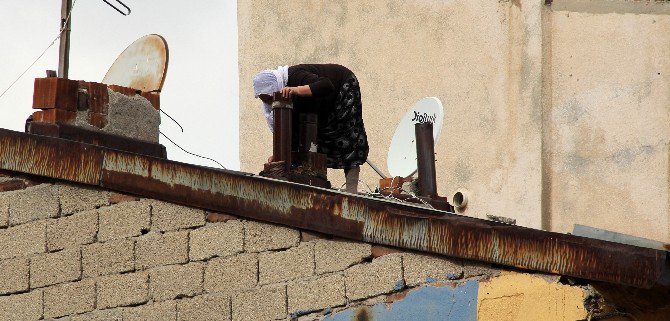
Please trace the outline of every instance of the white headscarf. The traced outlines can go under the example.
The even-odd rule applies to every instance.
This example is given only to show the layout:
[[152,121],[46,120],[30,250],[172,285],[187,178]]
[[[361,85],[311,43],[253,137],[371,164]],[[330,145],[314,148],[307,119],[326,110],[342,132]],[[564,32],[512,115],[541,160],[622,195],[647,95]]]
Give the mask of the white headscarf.
[[[254,92],[256,99],[261,94],[267,94],[271,95],[287,85],[288,79],[288,66],[280,66],[275,70],[266,70],[262,71],[255,76],[253,80]],[[269,127],[272,132],[273,130],[273,117],[271,104],[263,102],[261,107]]]

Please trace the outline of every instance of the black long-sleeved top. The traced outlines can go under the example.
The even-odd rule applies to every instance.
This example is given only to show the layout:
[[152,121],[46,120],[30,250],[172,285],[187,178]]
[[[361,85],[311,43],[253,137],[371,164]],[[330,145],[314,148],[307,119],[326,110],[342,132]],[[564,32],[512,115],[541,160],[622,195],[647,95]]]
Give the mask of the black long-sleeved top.
[[340,89],[345,81],[353,75],[352,71],[345,67],[337,64],[301,64],[288,67],[288,79],[287,86],[294,87],[304,85],[309,85],[313,97],[295,97],[293,103],[294,110],[298,113],[314,113],[318,115],[320,128],[328,118],[328,115],[334,110],[336,99]]

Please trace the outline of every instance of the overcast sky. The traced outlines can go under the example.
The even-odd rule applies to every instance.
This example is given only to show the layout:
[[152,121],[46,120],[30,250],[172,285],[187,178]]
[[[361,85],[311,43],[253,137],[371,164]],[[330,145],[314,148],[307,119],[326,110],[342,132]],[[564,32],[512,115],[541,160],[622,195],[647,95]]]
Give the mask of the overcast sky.
[[[148,34],[159,34],[166,38],[169,49],[169,68],[161,96],[161,108],[179,121],[184,128],[184,133],[166,117],[162,116],[161,131],[190,152],[216,159],[230,169],[239,169],[238,87],[236,0],[210,0],[188,1],[166,0],[120,0],[133,10],[129,16],[121,15],[101,0],[76,0],[73,8],[69,78],[73,79],[99,82],[119,54],[136,39]],[[0,51],[0,94],[12,83],[57,36],[59,27],[61,0],[25,0],[17,1],[3,0],[0,6],[0,27],[3,44]],[[0,99],[0,128],[23,131],[25,120],[32,112],[33,78],[44,77],[47,69],[58,70],[58,42],[56,42],[36,64]],[[170,159],[189,163],[218,167],[214,162],[187,155],[161,136],[161,144],[165,145]]]

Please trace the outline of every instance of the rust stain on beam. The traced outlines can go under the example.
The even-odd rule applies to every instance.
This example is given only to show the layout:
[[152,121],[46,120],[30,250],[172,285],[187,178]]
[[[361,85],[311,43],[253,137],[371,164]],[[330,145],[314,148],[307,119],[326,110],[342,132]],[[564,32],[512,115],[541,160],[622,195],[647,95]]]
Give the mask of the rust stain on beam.
[[239,172],[213,169],[145,156],[59,139],[0,130],[0,167],[4,169],[101,186],[110,189],[182,204],[339,236],[355,240],[376,243],[520,268],[649,289],[667,274],[666,261],[667,252],[563,234],[548,232],[466,217],[407,204],[270,179]]

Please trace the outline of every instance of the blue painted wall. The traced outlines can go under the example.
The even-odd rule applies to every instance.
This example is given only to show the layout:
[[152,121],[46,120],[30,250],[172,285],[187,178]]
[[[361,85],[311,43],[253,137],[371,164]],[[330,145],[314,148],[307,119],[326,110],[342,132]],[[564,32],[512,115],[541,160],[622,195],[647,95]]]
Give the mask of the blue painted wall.
[[327,317],[323,320],[330,321],[433,321],[439,320],[450,321],[477,321],[477,304],[478,284],[474,279],[456,287],[446,286],[437,287],[433,286],[426,286],[410,291],[404,299],[389,304],[381,303],[371,306],[354,308],[337,313]]

